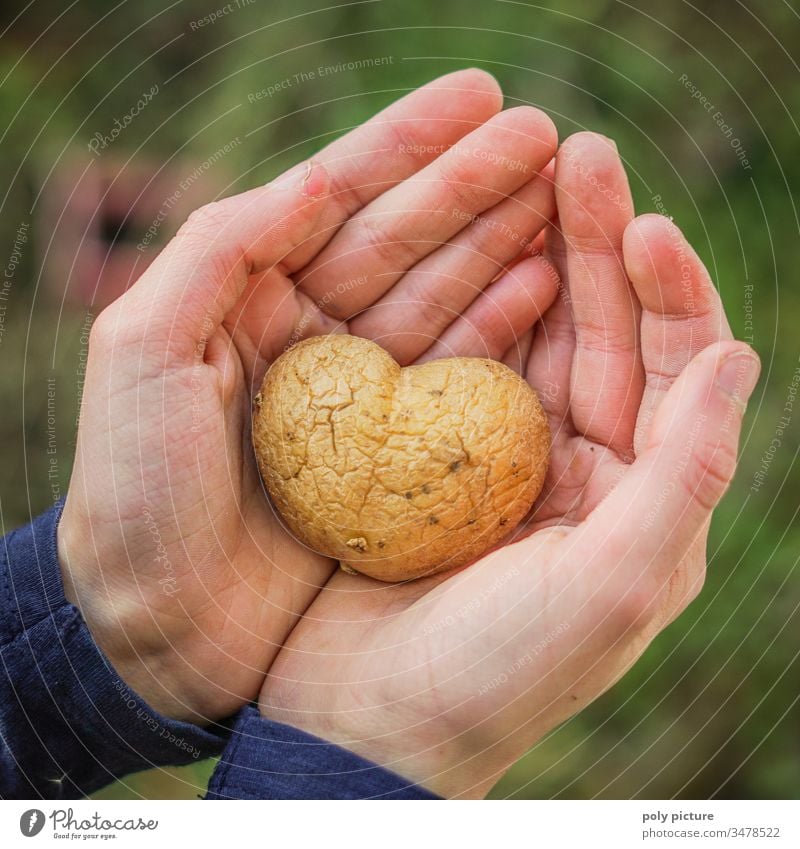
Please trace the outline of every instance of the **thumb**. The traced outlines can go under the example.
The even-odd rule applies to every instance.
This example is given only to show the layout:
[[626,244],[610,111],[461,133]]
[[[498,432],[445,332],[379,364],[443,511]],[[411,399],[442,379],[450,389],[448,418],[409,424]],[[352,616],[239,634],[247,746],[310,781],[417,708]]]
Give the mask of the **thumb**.
[[656,412],[647,443],[619,485],[591,514],[573,541],[592,568],[604,571],[598,578],[611,587],[612,597],[623,598],[636,585],[629,597],[647,600],[655,596],[664,586],[695,540],[704,532],[712,512],[728,488],[736,467],[738,442],[745,405],[758,380],[761,366],[755,353],[743,343],[726,341],[709,346],[692,360],[666,394]]
[[211,203],[196,210],[131,290],[113,306],[122,311],[116,326],[143,337],[145,328],[150,342],[155,337],[169,339],[169,350],[180,355],[193,352],[197,343],[215,329],[235,305],[246,285],[250,274],[262,272],[276,265],[312,235],[328,196],[329,178],[323,166],[310,162],[302,163],[271,183],[235,196]]

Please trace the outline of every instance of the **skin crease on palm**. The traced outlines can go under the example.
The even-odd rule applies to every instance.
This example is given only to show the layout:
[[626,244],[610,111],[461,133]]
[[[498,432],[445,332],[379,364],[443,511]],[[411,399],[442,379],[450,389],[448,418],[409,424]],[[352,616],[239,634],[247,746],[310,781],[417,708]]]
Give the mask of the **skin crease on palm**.
[[[168,716],[203,722],[226,716],[259,694],[262,713],[343,745],[447,796],[481,796],[541,736],[607,690],[701,588],[709,517],[732,475],[743,405],[759,374],[756,357],[732,339],[716,292],[702,264],[672,223],[658,216],[634,217],[625,173],[613,143],[583,132],[557,146],[555,128],[544,114],[528,106],[504,111],[496,82],[472,69],[449,75],[411,94],[271,185],[205,208],[189,221],[136,285],[98,318],[93,331],[73,478],[59,529],[59,551],[69,598],[81,607],[97,640],[127,683]],[[284,531],[265,501],[249,446],[249,402],[270,362],[295,340],[324,332],[349,332],[378,341],[403,364],[444,356],[490,356],[514,366],[541,395],[554,436],[549,478],[531,516],[506,544],[460,572],[393,586],[346,574],[298,544]],[[520,259],[521,239],[539,245],[545,225],[544,254]]]

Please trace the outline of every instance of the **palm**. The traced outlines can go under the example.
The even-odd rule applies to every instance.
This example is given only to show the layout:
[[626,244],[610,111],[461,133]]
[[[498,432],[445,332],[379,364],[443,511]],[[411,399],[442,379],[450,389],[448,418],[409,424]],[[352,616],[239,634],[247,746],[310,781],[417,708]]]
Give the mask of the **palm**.
[[[595,137],[580,135],[567,144],[567,156],[581,153],[587,174],[593,168],[602,175],[592,183],[565,166],[557,167],[556,186],[562,235],[552,232],[548,248],[571,297],[557,299],[518,356],[519,368],[542,398],[553,432],[551,464],[543,493],[531,514],[507,544],[461,572],[391,587],[364,577],[334,574],[295,630],[271,668],[260,698],[265,715],[300,726],[351,748],[443,793],[482,794],[532,742],[608,688],[630,665],[665,620],[675,615],[698,589],[705,545],[701,533],[648,605],[648,627],[623,640],[643,606],[619,573],[619,564],[647,542],[640,528],[619,528],[619,503],[603,502],[616,485],[625,488],[634,454],[644,450],[651,422],[670,385],[699,351],[729,332],[715,292],[701,264],[677,238],[664,219],[643,218],[623,264],[622,234],[633,218],[626,180],[617,156]],[[691,270],[690,283],[699,314],[682,315],[684,297],[679,282],[686,266]],[[612,206],[593,186],[614,186],[623,202]],[[607,340],[598,335],[598,291]],[[442,770],[441,751],[456,752]]]
[[542,497],[537,504],[529,521],[521,530],[532,532],[554,525],[575,525],[584,520],[608,493],[609,489],[625,472],[625,465],[612,451],[579,435],[563,435],[557,433],[553,440],[550,464]]
[[[299,317],[310,298],[289,276],[275,269],[268,280],[252,279],[241,303],[208,346],[225,354],[210,366],[208,384],[200,391],[170,397],[169,421],[178,422],[181,410],[190,410],[196,393],[204,399],[203,421],[208,422],[199,447],[179,438],[161,449],[168,454],[166,469],[196,468],[201,487],[172,487],[172,511],[185,518],[175,530],[183,554],[171,557],[180,585],[188,589],[180,599],[194,613],[198,658],[184,658],[201,668],[213,704],[226,712],[234,708],[243,693],[254,692],[296,622],[334,572],[337,564],[298,543],[267,504],[252,453],[241,448],[249,444],[250,400],[271,360],[291,343]],[[560,422],[554,430],[552,456],[545,489],[530,520],[517,531],[517,538],[556,524],[576,524],[589,514],[626,467],[614,452],[574,432],[568,423]],[[409,606],[440,579],[400,587],[390,603],[395,611]],[[348,332],[347,323],[321,312],[315,316],[316,327]],[[171,617],[169,598],[162,594],[154,596],[149,609],[158,624],[160,610]],[[253,316],[285,316],[284,322],[269,321],[267,348],[263,341],[264,330]],[[377,612],[387,603],[383,594],[366,594],[378,611],[364,611]],[[145,471],[144,479],[157,481],[162,472],[156,467]],[[354,586],[337,576],[329,587]],[[143,454],[161,457],[162,451],[146,450]],[[220,693],[217,682],[223,681],[225,689]],[[214,645],[202,645],[210,637]]]

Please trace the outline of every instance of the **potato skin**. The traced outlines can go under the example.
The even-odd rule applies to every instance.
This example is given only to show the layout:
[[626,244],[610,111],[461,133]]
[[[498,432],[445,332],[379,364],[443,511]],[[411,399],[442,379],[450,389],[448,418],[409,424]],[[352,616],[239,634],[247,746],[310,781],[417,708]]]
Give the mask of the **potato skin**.
[[466,564],[506,536],[527,513],[542,488],[549,456],[550,436],[547,420],[534,391],[508,367],[490,360],[467,358],[444,359],[402,369],[388,353],[370,341],[346,335],[330,335],[304,340],[278,358],[268,371],[254,405],[253,441],[260,472],[273,502],[293,534],[316,551],[339,560],[342,566],[383,581],[405,581]]

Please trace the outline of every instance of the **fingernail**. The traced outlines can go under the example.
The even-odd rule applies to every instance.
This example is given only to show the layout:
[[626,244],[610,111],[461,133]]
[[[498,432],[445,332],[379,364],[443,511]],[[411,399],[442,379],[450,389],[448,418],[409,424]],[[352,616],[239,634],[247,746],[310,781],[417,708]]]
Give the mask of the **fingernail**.
[[311,160],[309,160],[302,181],[302,191],[304,195],[309,198],[318,198],[325,194],[327,187],[327,181],[323,169],[319,167]]
[[730,355],[724,359],[718,370],[717,379],[717,384],[723,391],[740,404],[744,405],[751,395],[758,381],[760,374],[760,361],[754,352],[742,351]]

